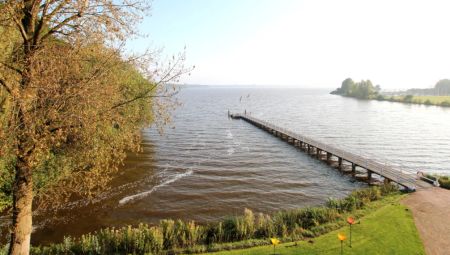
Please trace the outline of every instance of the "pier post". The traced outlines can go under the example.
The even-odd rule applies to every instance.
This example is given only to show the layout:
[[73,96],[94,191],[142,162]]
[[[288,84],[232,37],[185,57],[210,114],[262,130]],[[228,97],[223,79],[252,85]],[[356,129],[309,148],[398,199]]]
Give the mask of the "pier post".
[[328,152],[326,154],[327,158],[327,162],[329,165],[331,160],[332,154]]
[[303,142],[301,141],[299,141],[299,145],[300,149],[303,149]]
[[342,171],[342,158],[340,157],[338,157],[338,167],[339,171]]
[[351,171],[353,177],[354,175],[355,177],[356,171],[356,164],[354,163],[352,163],[352,173]]
[[367,171],[367,180],[369,184],[371,183],[372,175],[372,171],[368,170]]
[[307,151],[309,155],[311,152],[311,147],[308,143],[307,147]]
[[316,149],[316,155],[317,159],[319,159],[320,161],[321,157],[321,150],[317,148]]
[[391,182],[391,180],[387,178],[384,178],[384,181],[383,181],[385,185],[388,184],[392,183]]

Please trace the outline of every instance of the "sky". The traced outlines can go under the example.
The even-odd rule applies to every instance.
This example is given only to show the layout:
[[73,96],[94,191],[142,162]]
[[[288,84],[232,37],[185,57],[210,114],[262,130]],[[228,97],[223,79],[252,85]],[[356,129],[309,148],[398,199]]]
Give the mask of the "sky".
[[357,81],[367,79],[387,90],[432,87],[439,79],[450,78],[450,21],[447,16],[450,9],[450,1],[446,0],[372,0],[310,0],[306,1],[296,0],[153,0],[151,15],[145,18],[139,27],[139,31],[149,36],[128,42],[128,51],[141,52],[148,48],[163,48],[162,57],[180,53],[186,48],[186,65],[196,65],[191,75],[183,77],[181,82],[186,84],[295,86],[309,88],[329,88],[338,87],[344,79],[349,77]]

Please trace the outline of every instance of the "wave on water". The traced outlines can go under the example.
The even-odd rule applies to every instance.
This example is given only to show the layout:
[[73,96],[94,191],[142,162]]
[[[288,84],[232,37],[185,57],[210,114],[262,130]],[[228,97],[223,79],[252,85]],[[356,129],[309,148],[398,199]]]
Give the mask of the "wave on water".
[[230,130],[227,130],[227,138],[229,139],[233,139],[233,135]]
[[183,173],[174,175],[173,177],[165,181],[160,184],[155,186],[151,189],[146,191],[122,198],[119,202],[119,205],[123,205],[131,201],[145,197],[149,195],[160,188],[177,181],[180,179],[193,174],[193,170],[189,168],[189,170]]

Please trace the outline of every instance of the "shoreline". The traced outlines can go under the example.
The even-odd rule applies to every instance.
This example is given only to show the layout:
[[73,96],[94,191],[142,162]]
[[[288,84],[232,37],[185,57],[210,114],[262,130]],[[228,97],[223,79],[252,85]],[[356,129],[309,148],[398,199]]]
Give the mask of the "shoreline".
[[[347,98],[351,98],[359,100],[376,101],[384,101],[388,102],[415,105],[434,106],[446,108],[450,108],[450,96],[412,96],[411,100],[404,101],[407,96],[384,96],[380,95],[376,97],[372,98],[359,98],[354,96],[350,96],[338,94],[330,94],[335,95]],[[437,99],[440,98],[444,100],[429,100],[432,99]]]

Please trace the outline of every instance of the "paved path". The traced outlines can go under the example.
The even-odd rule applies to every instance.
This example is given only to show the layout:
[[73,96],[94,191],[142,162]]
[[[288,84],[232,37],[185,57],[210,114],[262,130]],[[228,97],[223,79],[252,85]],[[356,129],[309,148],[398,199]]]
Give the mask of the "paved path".
[[450,190],[435,187],[433,188],[425,189],[414,192],[403,199],[402,203],[409,207],[412,211],[415,223],[428,255],[450,255]]

